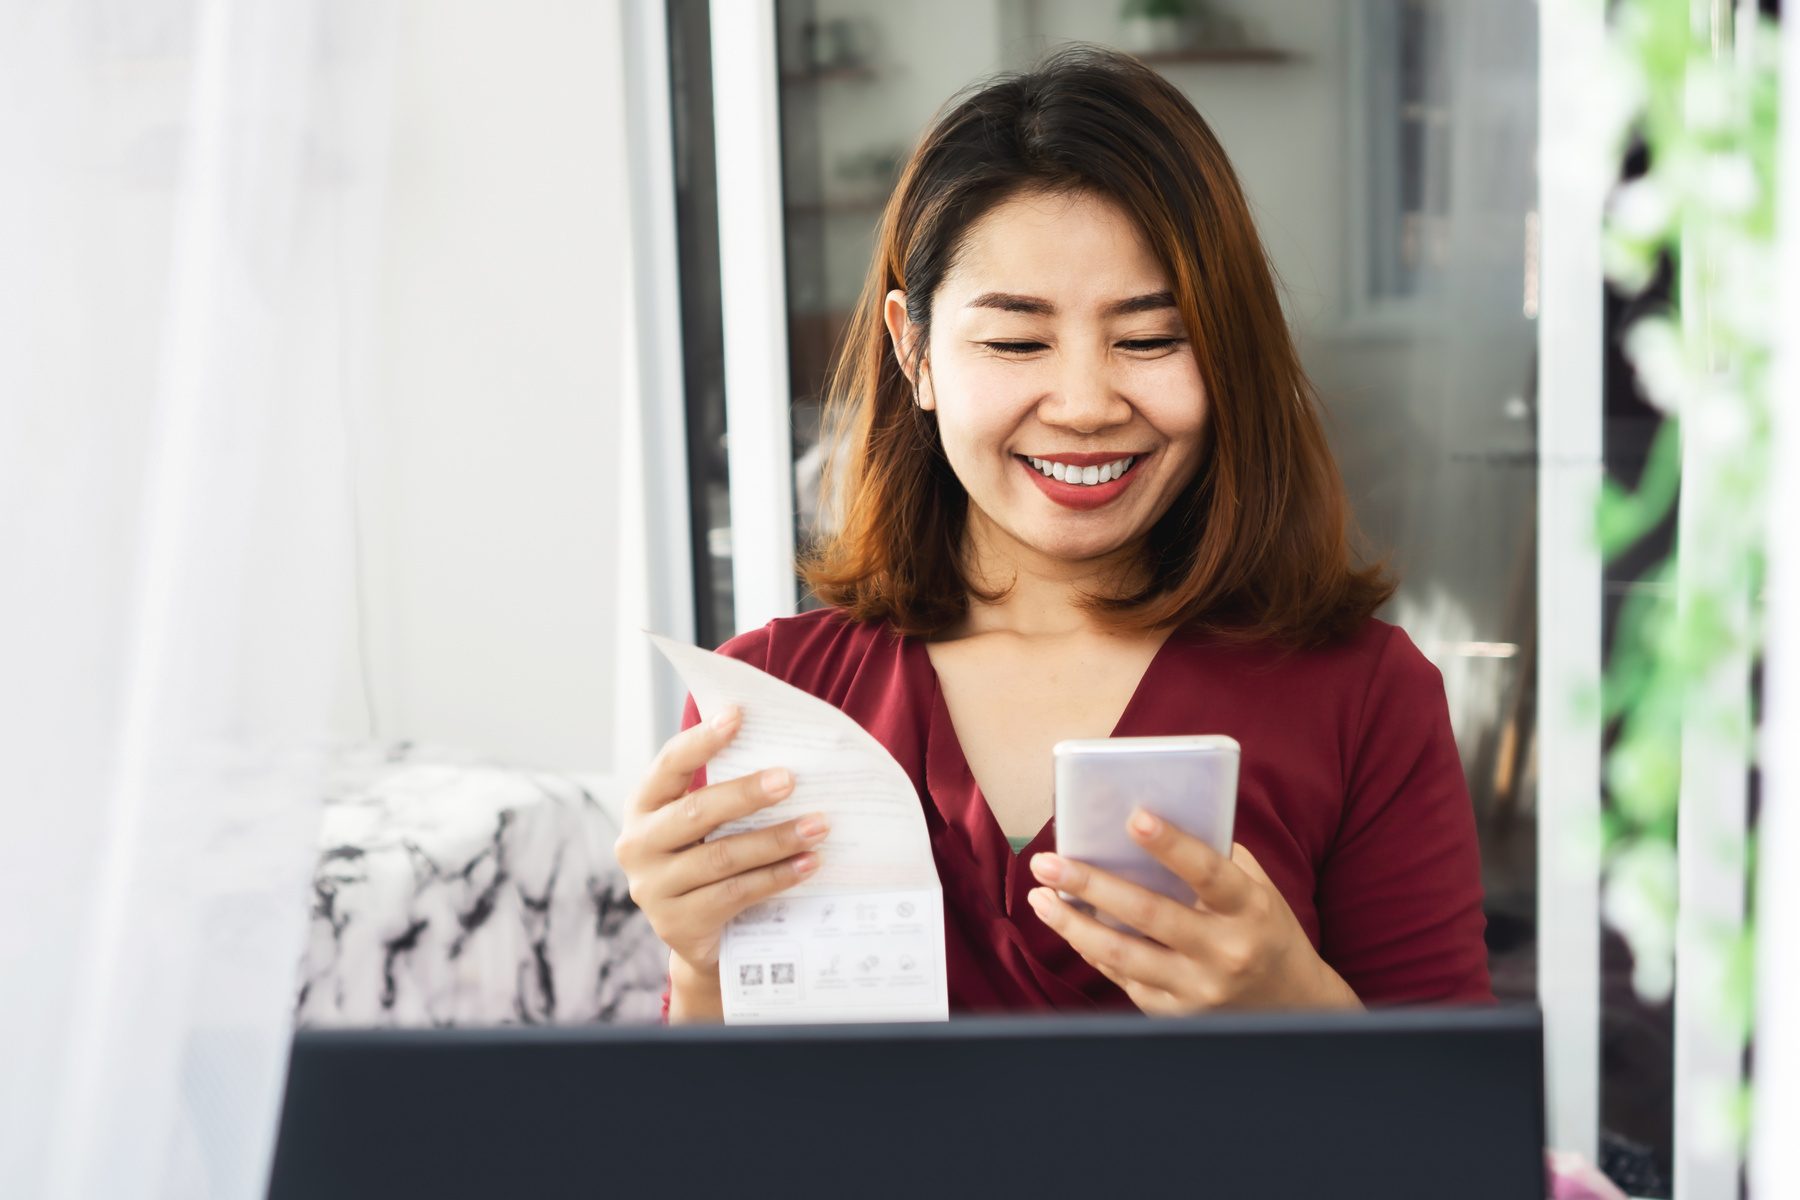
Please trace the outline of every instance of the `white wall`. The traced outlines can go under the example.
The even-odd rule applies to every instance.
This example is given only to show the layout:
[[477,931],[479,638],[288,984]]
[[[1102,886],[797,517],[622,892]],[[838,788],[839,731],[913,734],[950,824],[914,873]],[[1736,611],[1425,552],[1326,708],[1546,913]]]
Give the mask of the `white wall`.
[[620,12],[614,0],[409,0],[404,4],[386,225],[378,397],[361,441],[362,626],[360,644],[349,649],[340,725],[346,736],[445,743],[532,765],[597,773],[611,769],[619,539],[615,470],[620,446],[629,238]]

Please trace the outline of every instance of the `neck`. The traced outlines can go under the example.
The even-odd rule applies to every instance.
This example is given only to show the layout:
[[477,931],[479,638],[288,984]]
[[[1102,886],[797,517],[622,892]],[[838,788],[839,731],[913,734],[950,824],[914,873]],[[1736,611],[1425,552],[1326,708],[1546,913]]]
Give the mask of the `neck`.
[[1086,605],[1093,597],[1120,593],[1136,581],[1138,547],[1134,544],[1094,559],[1072,560],[1041,552],[1018,541],[972,506],[963,540],[962,559],[965,573],[977,590],[1000,596],[992,603],[971,596],[968,614],[952,636],[1002,631],[1023,635],[1048,637],[1100,631],[1106,627]]

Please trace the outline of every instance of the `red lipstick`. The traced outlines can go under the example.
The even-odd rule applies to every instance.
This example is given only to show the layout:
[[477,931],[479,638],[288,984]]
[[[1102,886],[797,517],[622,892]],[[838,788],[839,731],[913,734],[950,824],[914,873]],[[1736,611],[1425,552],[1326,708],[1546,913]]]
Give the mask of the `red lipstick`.
[[1044,461],[1078,467],[1099,466],[1125,458],[1133,459],[1124,475],[1105,483],[1091,486],[1067,483],[1044,475],[1034,467],[1027,456],[1015,456],[1020,466],[1045,495],[1060,506],[1079,511],[1089,511],[1100,508],[1114,500],[1132,485],[1147,454],[1083,452],[1038,456]]

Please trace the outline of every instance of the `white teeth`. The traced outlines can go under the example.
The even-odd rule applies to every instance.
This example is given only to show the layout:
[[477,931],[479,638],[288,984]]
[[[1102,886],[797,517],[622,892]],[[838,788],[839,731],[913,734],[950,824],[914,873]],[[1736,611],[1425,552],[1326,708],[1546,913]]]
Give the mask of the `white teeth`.
[[1093,486],[1120,478],[1127,472],[1135,460],[1135,455],[1098,466],[1079,467],[1045,459],[1026,456],[1031,465],[1042,474],[1060,481],[1085,486]]

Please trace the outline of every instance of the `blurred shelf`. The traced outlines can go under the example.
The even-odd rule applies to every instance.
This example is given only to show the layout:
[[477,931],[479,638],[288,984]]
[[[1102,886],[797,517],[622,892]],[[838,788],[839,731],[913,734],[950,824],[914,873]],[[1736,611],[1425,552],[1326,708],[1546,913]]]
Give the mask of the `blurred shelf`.
[[877,77],[876,69],[866,66],[842,66],[815,70],[784,72],[781,77],[783,84],[789,86],[806,86],[836,82],[867,82]]
[[1144,63],[1154,66],[1196,64],[1263,64],[1270,65],[1291,64],[1300,61],[1301,56],[1289,51],[1272,47],[1256,47],[1247,46],[1227,48],[1198,48],[1178,50],[1145,52],[1136,56]]

